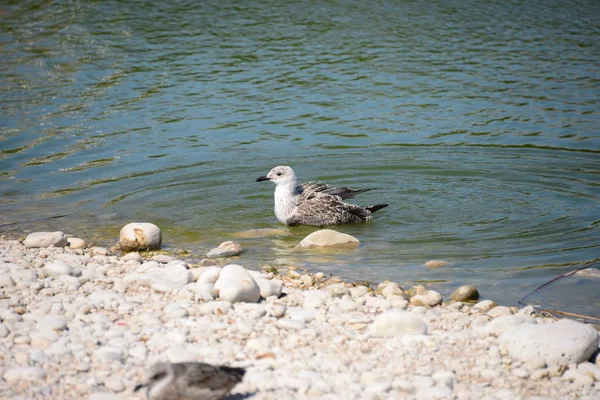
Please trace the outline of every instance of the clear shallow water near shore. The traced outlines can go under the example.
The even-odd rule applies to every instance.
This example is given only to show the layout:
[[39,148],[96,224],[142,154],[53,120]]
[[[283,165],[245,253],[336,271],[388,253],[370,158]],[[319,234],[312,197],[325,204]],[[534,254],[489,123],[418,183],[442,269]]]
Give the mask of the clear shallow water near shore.
[[[163,228],[165,245],[201,254],[225,240],[237,239],[247,250],[240,262],[247,266],[290,263],[359,280],[428,281],[443,292],[462,283],[475,283],[485,297],[512,303],[551,278],[600,257],[600,72],[600,5],[595,1],[465,2],[408,1],[270,2],[136,2],[132,1],[60,2],[5,2],[0,8],[0,109],[0,232],[17,235],[32,230],[61,230],[101,244],[113,244],[121,227],[129,221],[151,221]],[[273,184],[254,182],[276,164],[290,164],[302,180],[322,180],[333,184],[379,188],[354,199],[357,204],[391,203],[371,223],[335,228],[360,238],[362,246],[354,252],[297,253],[290,249],[314,228],[288,228],[278,225],[272,211]],[[552,307],[599,310],[598,284],[571,278],[541,300]],[[281,234],[259,238],[238,238],[238,232],[264,228],[282,229]],[[452,267],[428,271],[422,263],[433,258],[452,261]]]

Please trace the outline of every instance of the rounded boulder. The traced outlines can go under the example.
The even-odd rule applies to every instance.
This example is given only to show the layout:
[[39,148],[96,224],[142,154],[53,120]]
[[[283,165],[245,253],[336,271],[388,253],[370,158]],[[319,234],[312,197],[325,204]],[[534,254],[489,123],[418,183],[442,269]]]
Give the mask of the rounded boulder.
[[571,363],[587,362],[598,348],[599,342],[599,336],[598,331],[589,325],[567,319],[556,322],[543,324],[520,324],[504,331],[499,338],[501,346],[506,349],[511,356],[523,362],[533,358],[541,358],[550,366],[565,366]]
[[456,289],[451,295],[452,300],[463,302],[471,302],[475,301],[479,299],[480,295],[477,288],[473,285],[463,285]]
[[26,248],[46,248],[52,245],[56,247],[65,247],[68,243],[67,239],[64,233],[60,231],[56,231],[54,232],[36,232],[29,234],[26,238],[23,243]]
[[242,265],[231,264],[223,267],[214,287],[220,299],[232,302],[248,302],[255,303],[259,301],[260,297],[260,288],[253,278]]
[[148,250],[153,250],[160,249],[162,242],[162,237],[161,230],[155,225],[151,223],[139,223],[135,222],[128,224],[121,229],[119,244],[122,250],[127,252],[131,251]]
[[360,241],[353,236],[335,231],[330,229],[323,229],[312,233],[304,238],[297,246],[299,248],[326,247],[347,247],[354,248],[359,246]]
[[211,249],[207,254],[207,257],[212,258],[216,258],[231,257],[239,255],[242,253],[243,249],[238,243],[231,241],[227,241],[222,243],[216,248]]

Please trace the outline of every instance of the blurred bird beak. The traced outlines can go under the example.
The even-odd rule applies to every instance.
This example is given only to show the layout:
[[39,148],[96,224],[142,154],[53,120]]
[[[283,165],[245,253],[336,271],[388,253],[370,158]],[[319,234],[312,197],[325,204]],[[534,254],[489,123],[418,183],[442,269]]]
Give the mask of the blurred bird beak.
[[137,385],[136,385],[133,391],[136,392],[145,387],[147,385],[143,384],[139,384]]
[[257,182],[269,180],[271,179],[266,176],[262,176],[256,179],[258,180],[256,180]]

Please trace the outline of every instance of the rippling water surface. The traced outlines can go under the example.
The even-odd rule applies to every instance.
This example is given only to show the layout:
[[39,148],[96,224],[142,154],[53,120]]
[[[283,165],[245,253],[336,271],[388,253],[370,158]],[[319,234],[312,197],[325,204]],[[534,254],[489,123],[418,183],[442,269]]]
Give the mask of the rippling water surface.
[[[484,296],[511,303],[551,278],[600,257],[600,24],[600,3],[593,1],[247,1],[176,1],[9,1],[0,6],[0,231],[19,235],[31,230],[60,229],[103,245],[115,242],[120,227],[130,221],[151,221],[162,227],[167,247],[183,247],[199,255],[226,239],[236,238],[247,250],[241,260],[244,265],[293,264],[361,280],[393,279],[404,283],[427,282],[446,293],[459,283],[475,282]],[[374,223],[336,228],[362,240],[356,252],[310,253],[292,251],[293,246],[314,228],[285,228],[273,216],[273,184],[254,181],[280,163],[292,166],[301,180],[323,180],[334,184],[380,188],[354,199],[358,204],[391,203],[376,214]],[[598,284],[571,278],[560,290],[567,300],[551,293],[543,300],[554,306],[599,307]],[[280,234],[250,239],[238,233],[257,228],[280,228]],[[421,264],[430,259],[444,259],[454,263],[445,269],[429,270]]]

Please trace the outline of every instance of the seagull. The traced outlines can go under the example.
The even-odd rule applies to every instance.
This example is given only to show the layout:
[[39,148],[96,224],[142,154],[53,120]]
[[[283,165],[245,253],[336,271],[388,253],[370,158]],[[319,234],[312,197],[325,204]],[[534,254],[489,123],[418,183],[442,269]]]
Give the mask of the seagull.
[[151,366],[148,372],[146,382],[135,387],[134,392],[146,387],[146,395],[149,400],[216,400],[224,398],[236,384],[242,381],[246,369],[222,366],[216,366],[199,362],[174,363],[162,362]]
[[353,189],[346,187],[332,188],[323,182],[309,182],[298,185],[295,174],[292,168],[288,166],[276,166],[266,176],[258,177],[257,182],[269,180],[276,184],[274,197],[275,203],[274,211],[278,221],[289,226],[302,225],[322,226],[373,221],[372,213],[389,205],[383,204],[364,207],[346,203],[342,201],[353,197],[357,194],[369,191],[374,189]]

